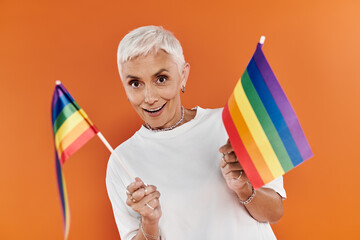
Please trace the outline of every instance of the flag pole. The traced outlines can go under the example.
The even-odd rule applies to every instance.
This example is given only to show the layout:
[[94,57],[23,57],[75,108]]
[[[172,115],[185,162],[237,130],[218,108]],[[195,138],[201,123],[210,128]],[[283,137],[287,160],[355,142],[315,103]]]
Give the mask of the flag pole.
[[[117,160],[120,164],[121,166],[127,174],[131,179],[133,181],[135,181],[133,176],[132,176],[128,170],[122,162],[117,154],[114,150],[109,143],[102,134],[101,132],[97,132],[97,135],[104,144],[108,149],[110,152]],[[56,85],[60,85],[62,81],[58,80],[56,81]],[[89,123],[88,121],[89,125],[92,125]]]
[[130,177],[132,181],[135,181],[133,176],[132,176],[128,170],[122,162],[117,154],[114,150],[109,143],[102,134],[101,132],[98,132],[97,135],[107,148],[113,156],[117,159],[121,166],[125,171],[129,177]]

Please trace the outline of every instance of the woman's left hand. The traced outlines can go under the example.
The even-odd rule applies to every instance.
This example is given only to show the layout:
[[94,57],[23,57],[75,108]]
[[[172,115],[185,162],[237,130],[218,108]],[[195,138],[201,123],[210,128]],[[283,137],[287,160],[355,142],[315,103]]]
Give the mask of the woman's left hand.
[[221,147],[220,147],[219,151],[223,154],[223,156],[220,162],[220,165],[223,176],[225,179],[229,188],[233,190],[234,192],[238,194],[242,191],[248,191],[248,184],[249,180],[246,175],[236,156],[234,151],[229,140],[228,140],[226,144]]

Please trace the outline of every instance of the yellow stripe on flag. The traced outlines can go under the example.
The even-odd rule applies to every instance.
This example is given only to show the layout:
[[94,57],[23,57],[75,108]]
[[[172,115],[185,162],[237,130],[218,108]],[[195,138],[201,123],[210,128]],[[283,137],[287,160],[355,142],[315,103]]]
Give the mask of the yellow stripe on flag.
[[240,138],[255,167],[263,182],[268,182],[273,180],[274,178],[264,159],[255,143],[253,138],[243,117],[236,102],[233,94],[229,97],[228,105],[229,111],[234,123]]
[[62,138],[62,139],[56,147],[58,151],[59,158],[61,158],[61,155],[64,150],[70,145],[83,133],[90,127],[88,123],[84,118],[83,120],[78,123],[67,135]]
[[[83,111],[79,110],[75,112],[69,117],[68,117],[57,131],[55,137],[55,145],[58,146],[59,146],[59,144],[65,136],[71,132],[73,128],[81,122],[84,118],[82,114],[84,113]],[[85,115],[87,118],[86,114]]]
[[78,110],[78,111],[89,124],[90,125],[92,126],[93,124],[89,118],[88,117],[88,116],[82,108]]
[[242,86],[241,81],[238,81],[234,91],[235,100],[241,112],[253,138],[261,153],[273,176],[276,177],[280,176],[284,174],[284,172],[274,151],[272,148],[270,143],[259,121],[256,116],[254,111],[251,106]]

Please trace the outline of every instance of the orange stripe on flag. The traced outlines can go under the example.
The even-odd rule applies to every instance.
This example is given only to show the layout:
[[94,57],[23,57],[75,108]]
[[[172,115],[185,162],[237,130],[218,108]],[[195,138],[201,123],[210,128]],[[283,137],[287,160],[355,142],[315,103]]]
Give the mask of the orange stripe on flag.
[[62,152],[70,145],[84,132],[89,128],[90,128],[89,124],[84,119],[75,126],[67,135],[63,137],[56,147],[57,147],[59,157],[60,155],[61,157]]
[[264,182],[271,182],[274,178],[269,169],[253,138],[245,121],[241,113],[235,100],[234,93],[230,97],[228,104],[229,110],[230,113],[243,143],[255,166],[261,177]]
[[96,134],[92,128],[90,128],[84,132],[69,146],[62,152],[60,159],[61,164],[64,164],[66,159],[74,153],[79,149]]
[[224,125],[229,135],[229,138],[231,142],[233,148],[237,156],[238,160],[245,171],[247,176],[251,182],[255,190],[263,186],[264,184],[261,177],[258,172],[246,149],[245,148],[243,143],[239,135],[228,108],[228,103],[227,103],[224,108],[222,115],[223,120],[225,124]]

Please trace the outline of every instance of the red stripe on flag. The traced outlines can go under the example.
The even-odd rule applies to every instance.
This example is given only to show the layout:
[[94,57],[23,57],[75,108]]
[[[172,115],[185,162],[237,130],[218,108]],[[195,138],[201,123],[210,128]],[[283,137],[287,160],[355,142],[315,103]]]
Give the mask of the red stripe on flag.
[[222,114],[223,122],[229,136],[230,140],[230,141],[238,159],[246,174],[255,189],[257,189],[263,186],[264,184],[250,157],[247,152],[239,135],[235,125],[232,119],[228,108],[228,104],[226,104],[223,110]]
[[71,144],[62,152],[60,160],[61,164],[64,164],[66,159],[69,157],[78,150],[95,135],[96,135],[93,128],[90,127],[85,131]]

